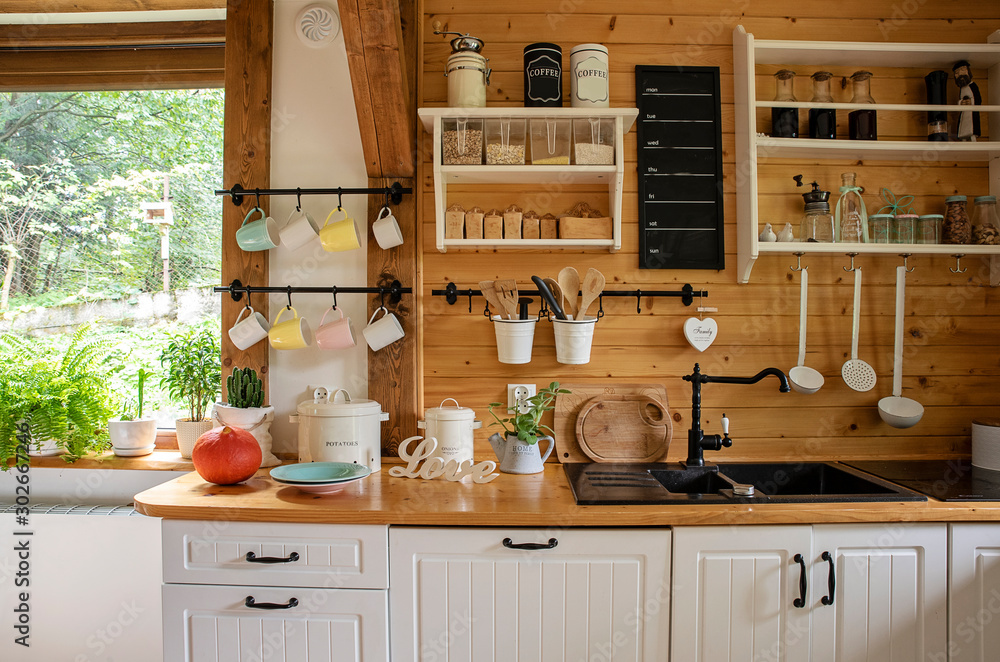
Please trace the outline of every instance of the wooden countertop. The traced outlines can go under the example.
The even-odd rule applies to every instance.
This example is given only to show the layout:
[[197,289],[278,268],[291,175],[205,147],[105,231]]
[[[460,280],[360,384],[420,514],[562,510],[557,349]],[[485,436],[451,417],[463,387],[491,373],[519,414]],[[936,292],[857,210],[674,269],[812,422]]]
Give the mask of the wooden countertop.
[[219,487],[205,482],[194,472],[145,491],[135,496],[136,509],[146,515],[165,518],[206,520],[459,526],[640,526],[934,521],[1000,521],[1000,503],[946,503],[930,499],[926,502],[807,504],[757,504],[609,506],[577,506],[561,465],[549,463],[543,473],[529,476],[502,474],[490,483],[479,485],[432,480],[389,477],[387,466],[373,476],[348,485],[342,493],[326,496],[312,495],[275,483],[264,469],[245,484]]

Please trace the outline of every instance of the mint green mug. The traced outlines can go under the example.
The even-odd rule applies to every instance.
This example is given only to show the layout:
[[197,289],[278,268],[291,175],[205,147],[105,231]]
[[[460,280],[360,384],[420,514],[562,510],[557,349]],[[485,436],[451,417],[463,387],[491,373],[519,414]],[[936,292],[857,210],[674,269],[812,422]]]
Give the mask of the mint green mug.
[[[273,218],[266,215],[261,208],[255,207],[248,212],[241,226],[236,233],[237,243],[241,249],[248,252],[269,250],[278,246],[280,242],[280,235],[277,222]],[[252,221],[250,219],[256,212],[260,212],[260,218]]]

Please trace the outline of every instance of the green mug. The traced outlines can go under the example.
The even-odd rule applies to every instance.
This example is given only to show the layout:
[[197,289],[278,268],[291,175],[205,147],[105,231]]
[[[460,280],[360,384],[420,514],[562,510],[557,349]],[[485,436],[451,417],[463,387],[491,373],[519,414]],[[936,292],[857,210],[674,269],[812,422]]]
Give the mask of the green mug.
[[[255,207],[248,212],[241,226],[236,233],[237,243],[241,249],[248,252],[269,250],[278,246],[280,242],[280,236],[277,223],[273,218],[266,215],[261,208]],[[260,212],[260,218],[253,221],[249,220],[256,212]]]

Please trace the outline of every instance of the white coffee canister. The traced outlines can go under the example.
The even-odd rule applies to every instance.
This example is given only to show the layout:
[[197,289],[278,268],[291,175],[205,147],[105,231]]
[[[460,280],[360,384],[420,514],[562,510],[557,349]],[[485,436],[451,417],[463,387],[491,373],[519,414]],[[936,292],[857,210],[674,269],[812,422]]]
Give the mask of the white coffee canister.
[[[297,414],[291,417],[292,422],[299,422],[299,462],[319,461],[356,463],[366,465],[374,472],[381,470],[381,441],[380,422],[388,420],[388,414],[383,412],[378,402],[366,399],[352,399],[346,389],[339,389],[331,395],[326,388],[317,388],[313,400],[300,403],[297,408]],[[344,399],[340,402],[336,401],[342,393]]]
[[609,108],[609,69],[608,50],[604,45],[593,43],[576,45],[572,50],[570,58],[571,84],[571,107]]
[[1000,470],[1000,418],[984,418],[972,420],[972,466],[992,470]]
[[[461,407],[455,399],[447,398],[437,408],[430,408],[425,411],[425,420],[417,421],[418,428],[426,430],[425,438],[436,438],[437,445],[433,456],[439,457],[446,462],[453,459],[459,462],[466,460],[474,461],[474,430],[481,428],[482,424],[476,417],[474,410],[466,407]],[[444,405],[449,401],[454,403],[453,407]]]

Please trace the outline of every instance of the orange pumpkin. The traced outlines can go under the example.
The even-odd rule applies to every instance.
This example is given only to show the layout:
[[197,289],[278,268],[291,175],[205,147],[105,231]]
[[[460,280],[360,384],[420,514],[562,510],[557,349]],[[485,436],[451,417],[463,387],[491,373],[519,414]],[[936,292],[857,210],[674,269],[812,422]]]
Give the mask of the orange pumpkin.
[[220,485],[229,485],[242,482],[253,476],[260,467],[262,460],[262,452],[257,441],[251,432],[227,426],[220,426],[202,434],[198,439],[192,451],[191,459],[197,472],[206,481]]

